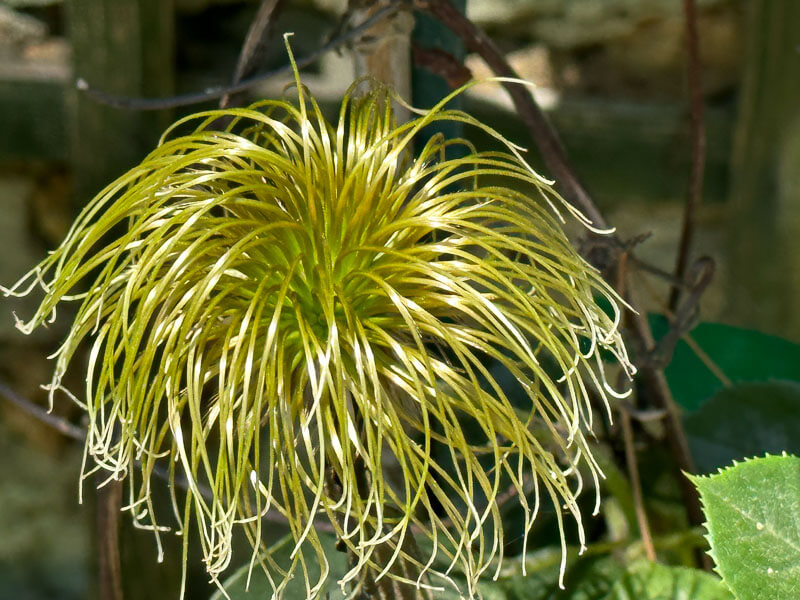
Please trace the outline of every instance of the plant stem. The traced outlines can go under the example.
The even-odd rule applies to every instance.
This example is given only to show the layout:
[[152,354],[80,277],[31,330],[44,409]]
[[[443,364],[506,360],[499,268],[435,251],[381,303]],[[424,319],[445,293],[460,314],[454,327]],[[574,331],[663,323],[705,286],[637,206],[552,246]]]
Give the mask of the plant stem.
[[[687,77],[690,97],[691,113],[691,150],[692,154],[688,189],[683,218],[682,230],[675,270],[675,278],[682,281],[688,268],[695,228],[695,215],[702,198],[706,148],[702,78],[702,70],[700,62],[696,4],[695,0],[683,0],[683,7],[686,35],[687,63]],[[671,310],[675,311],[682,291],[678,286],[672,286],[668,305]]]
[[[277,15],[282,7],[283,0],[262,0],[257,10],[243,43],[232,80],[232,84],[238,84],[244,78],[252,75],[263,62],[265,46],[270,34],[271,26],[274,22]],[[239,105],[242,99],[242,93],[233,95],[227,93],[221,98],[219,104],[220,108]]]
[[[387,576],[378,581],[374,579],[374,571],[365,568],[358,584],[358,600],[431,600],[430,592],[424,589],[418,589],[414,586],[400,582]],[[372,482],[372,477],[361,456],[357,454],[353,467],[357,492],[362,500],[368,499]],[[390,571],[408,580],[416,580],[419,575],[414,564],[404,559],[401,553],[395,561]],[[325,477],[326,494],[333,500],[338,500],[343,492],[340,478],[333,468],[329,468]],[[390,561],[395,549],[387,544],[382,544],[374,549],[374,562],[379,565],[383,565]],[[416,556],[418,552],[413,536],[409,535],[403,540],[404,552],[408,555]],[[355,416],[355,426],[358,431],[363,431],[362,415],[358,411]],[[341,539],[337,548],[344,551],[347,546]],[[344,520],[344,516],[340,515],[338,521],[341,530]],[[351,561],[358,558],[348,551]],[[367,531],[365,537],[370,537],[375,531]]]
[[[79,79],[76,85],[80,91],[86,94],[99,103],[126,110],[158,110],[192,105],[220,98],[226,95],[242,92],[273,78],[292,74],[291,64],[274,70],[249,77],[234,85],[211,87],[203,91],[168,97],[149,98],[145,97],[135,97],[110,93],[92,86],[89,82]],[[380,10],[358,26],[348,30],[319,47],[314,53],[296,60],[297,67],[301,69],[312,64],[328,52],[357,38],[374,25],[396,13],[402,6],[397,4],[393,4]]]
[[11,387],[0,381],[0,394],[13,404],[33,417],[43,423],[51,427],[63,435],[72,439],[79,441],[85,441],[85,433],[81,428],[74,425],[65,419],[49,412],[37,404],[15,392]]
[[635,450],[633,433],[630,416],[623,404],[620,411],[620,417],[624,442],[627,468],[630,478],[637,521],[643,545],[648,559],[653,562],[657,560],[644,503],[638,464]]
[[97,489],[97,504],[96,515],[98,558],[98,574],[99,596],[100,600],[123,600],[121,565],[119,547],[119,530],[120,512],[122,497],[122,481],[112,480]]
[[[672,396],[663,369],[644,363],[640,370],[640,376],[649,393],[654,395],[655,404],[666,411],[665,425],[667,441],[672,455],[675,461],[675,475],[679,485],[689,521],[692,526],[701,526],[705,521],[697,490],[689,479],[684,476],[682,472],[695,473],[695,468],[683,426],[679,409]],[[657,347],[646,318],[639,314],[628,316],[638,342],[643,345],[638,352],[648,355]],[[628,284],[627,301],[633,306],[639,306],[635,294]]]
[[[518,114],[529,130],[549,170],[567,199],[579,208],[592,222],[594,226],[603,229],[608,228],[608,224],[575,174],[566,157],[566,153],[557,133],[532,97],[527,87],[513,83],[503,84],[513,101]],[[462,39],[467,49],[480,54],[495,74],[502,77],[519,78],[495,43],[467,17],[459,12],[449,0],[431,0],[421,3],[422,8],[449,28]]]

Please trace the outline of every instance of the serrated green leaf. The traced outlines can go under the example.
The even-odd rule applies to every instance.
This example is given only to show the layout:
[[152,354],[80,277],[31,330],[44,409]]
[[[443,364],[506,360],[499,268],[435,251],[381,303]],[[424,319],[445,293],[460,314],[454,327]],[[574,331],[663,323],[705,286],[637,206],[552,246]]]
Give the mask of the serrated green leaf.
[[615,584],[604,600],[733,600],[732,594],[718,578],[702,571],[683,567],[670,567],[647,561],[632,564],[628,570]]
[[739,600],[786,600],[800,597],[800,458],[792,456],[770,456],[741,463],[708,477],[691,477],[700,493],[708,523],[709,539],[718,571]]
[[730,465],[732,461],[767,453],[779,454],[784,451],[800,454],[800,384],[786,381],[739,384],[719,392],[697,411],[686,416],[684,422],[691,449],[698,471],[702,473],[712,472],[721,467]]
[[[797,367],[800,362],[800,346],[785,339],[755,331],[717,323],[702,323],[690,332],[691,337],[731,382],[764,381],[775,379],[800,381],[800,371]],[[690,412],[699,408],[716,393],[723,388],[723,384],[685,341],[678,341],[671,361],[665,371],[669,385],[677,403]],[[662,315],[650,315],[649,320],[657,340],[666,333],[669,324]]]

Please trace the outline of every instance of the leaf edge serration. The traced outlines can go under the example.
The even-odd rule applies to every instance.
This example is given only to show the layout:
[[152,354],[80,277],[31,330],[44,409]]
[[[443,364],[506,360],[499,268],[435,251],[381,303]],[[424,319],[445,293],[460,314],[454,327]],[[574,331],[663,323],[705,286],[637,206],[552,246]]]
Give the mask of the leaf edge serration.
[[718,546],[716,542],[715,532],[707,500],[709,491],[706,485],[710,482],[719,482],[720,478],[730,477],[734,471],[740,470],[741,466],[766,461],[772,462],[776,460],[791,459],[800,460],[800,456],[784,451],[779,455],[768,452],[761,456],[746,457],[740,460],[733,460],[730,466],[718,468],[716,473],[704,474],[693,474],[684,472],[685,476],[691,481],[697,490],[702,509],[706,520],[702,525],[706,531],[705,538],[709,544],[709,549],[705,552],[713,560],[713,571],[720,576],[724,585],[729,589],[736,600],[752,600],[748,597],[742,596],[730,582],[735,578],[731,572],[730,577],[726,575],[727,568],[720,560],[716,550]]

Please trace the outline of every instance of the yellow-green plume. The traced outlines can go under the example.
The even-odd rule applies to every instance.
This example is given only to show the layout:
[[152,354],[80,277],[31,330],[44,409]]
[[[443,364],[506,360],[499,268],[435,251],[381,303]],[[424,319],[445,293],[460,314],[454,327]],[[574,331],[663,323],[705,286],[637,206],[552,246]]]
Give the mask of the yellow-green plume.
[[[189,483],[185,501],[176,499],[175,513],[182,536],[199,535],[208,571],[214,579],[229,566],[233,531],[243,529],[278,593],[293,571],[305,578],[310,598],[318,594],[320,581],[308,576],[309,563],[327,564],[313,521],[329,520],[354,560],[344,582],[387,577],[422,586],[449,586],[451,568],[466,573],[466,596],[474,595],[476,580],[503,557],[503,529],[495,499],[508,485],[515,486],[526,517],[524,530],[512,534],[527,537],[543,498],[572,515],[584,542],[576,496],[587,473],[597,481],[598,471],[582,432],[591,425],[590,391],[603,400],[613,392],[606,383],[601,353],[630,369],[620,336],[618,298],[571,246],[558,222],[557,206],[579,218],[498,134],[465,114],[438,106],[407,123],[396,125],[386,90],[345,97],[336,123],[328,122],[309,93],[299,86],[296,101],[262,101],[247,108],[199,113],[176,123],[143,162],[103,190],[81,213],[62,244],[8,293],[22,294],[39,284],[46,294],[36,314],[19,328],[28,333],[52,317],[61,301],[77,302],[77,313],[67,338],[55,354],[54,393],[80,347],[89,349],[85,391],[74,396],[88,414],[87,472],[102,470],[111,478],[127,478],[131,498],[126,508],[140,524],[162,530],[150,500],[158,464]],[[449,120],[477,127],[506,145],[507,152],[477,152],[468,142],[435,137],[411,154],[416,134],[429,123]],[[263,515],[270,510],[284,515],[296,545],[288,571],[259,550]],[[514,405],[487,365],[499,365],[521,388],[526,406]],[[461,145],[464,158],[445,159],[446,148]],[[611,303],[611,317],[596,305],[598,297]],[[392,566],[414,564],[416,578]],[[420,542],[412,553],[407,542],[413,534]]]

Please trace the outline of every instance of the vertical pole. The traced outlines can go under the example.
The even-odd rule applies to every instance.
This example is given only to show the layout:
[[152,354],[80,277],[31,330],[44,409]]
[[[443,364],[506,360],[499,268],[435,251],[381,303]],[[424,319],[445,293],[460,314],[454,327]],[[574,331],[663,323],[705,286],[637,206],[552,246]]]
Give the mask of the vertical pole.
[[751,0],[747,3],[743,30],[747,35],[745,61],[731,165],[731,202],[728,286],[729,314],[739,323],[800,339],[800,311],[796,309],[800,290],[800,153],[800,38],[797,33],[800,20],[800,3],[787,1]]
[[[416,20],[411,43],[423,48],[444,51],[460,62],[464,60],[466,53],[464,45],[459,37],[440,22],[426,14],[419,12],[415,15]],[[420,108],[430,108],[452,91],[450,85],[440,76],[423,67],[415,65],[412,69],[412,93],[413,105]],[[455,122],[440,123],[434,127],[420,133],[418,144],[424,144],[425,140],[435,133],[442,133],[449,139],[463,136],[463,125]],[[463,14],[466,10],[466,0],[452,0],[452,4]],[[448,107],[460,109],[463,103],[461,98],[457,98]]]
[[[72,45],[73,76],[109,92],[134,96],[162,96],[172,94],[174,75],[174,13],[172,0],[72,0],[66,3],[69,34]],[[103,106],[76,91],[72,96],[71,141],[71,158],[75,181],[75,205],[81,206],[108,183],[141,160],[155,145],[159,135],[169,123],[171,116],[168,111],[150,112],[134,112]]]
[[[172,0],[68,0],[65,4],[68,29],[72,47],[73,76],[109,92],[133,96],[164,96],[173,93],[174,67],[174,16]],[[76,211],[106,185],[140,161],[156,145],[159,135],[172,119],[169,112],[133,112],[101,105],[76,90],[70,94],[68,110],[70,158],[74,180],[73,199]],[[121,484],[112,482],[98,492],[96,523],[98,562],[98,579],[96,593],[101,600],[122,600],[123,585],[127,592],[130,587],[120,574],[127,569],[120,563],[119,535],[125,535],[125,527],[120,528]],[[131,581],[142,581],[134,576]]]
[[[101,488],[97,489],[96,530],[98,554],[98,594],[99,600],[123,600],[122,570],[121,566],[119,541],[120,519],[120,508],[122,500],[122,483],[118,481],[111,481]],[[102,479],[98,477],[96,481]]]

